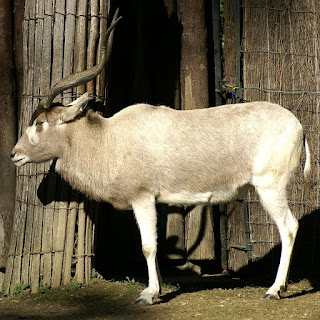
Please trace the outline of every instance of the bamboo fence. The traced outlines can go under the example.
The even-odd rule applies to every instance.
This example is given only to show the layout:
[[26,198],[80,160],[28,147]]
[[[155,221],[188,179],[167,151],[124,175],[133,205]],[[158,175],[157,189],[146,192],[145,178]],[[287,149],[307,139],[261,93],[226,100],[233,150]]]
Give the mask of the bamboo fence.
[[[43,164],[28,164],[17,170],[16,204],[14,224],[10,246],[4,284],[8,292],[12,291],[17,284],[24,283],[30,284],[32,292],[36,292],[39,286],[48,285],[53,287],[70,283],[73,279],[83,284],[91,279],[91,267],[94,256],[94,233],[99,205],[84,198],[74,191],[56,175],[50,162]],[[107,0],[75,1],[59,0],[26,0],[23,27],[24,85],[19,127],[19,136],[23,133],[34,110],[51,85],[75,71],[80,71],[95,64],[97,59],[96,55],[100,31],[106,28],[108,8]],[[95,95],[98,100],[105,101],[105,77],[102,73],[98,79],[76,89],[69,89],[57,98],[66,105],[86,90]],[[43,184],[43,195],[38,197],[39,188]]]
[[[318,236],[320,227],[317,213],[319,206],[319,163],[320,159],[319,150],[320,137],[319,118],[320,92],[319,88],[320,80],[319,66],[320,52],[319,32],[320,10],[316,0],[272,1],[247,0],[242,2],[242,19],[243,32],[241,45],[242,67],[242,89],[237,92],[246,101],[270,101],[280,104],[294,113],[302,123],[310,148],[312,159],[312,183],[305,183],[302,173],[304,162],[304,153],[301,160],[302,164],[288,190],[288,198],[291,210],[300,222],[300,229],[295,249],[294,257],[304,257],[300,264],[307,264],[319,267],[319,256],[317,252],[320,245]],[[250,234],[248,239],[252,249],[252,260],[256,261],[267,255],[276,265],[279,261],[279,235],[276,227],[273,222],[262,209],[255,193],[251,192],[245,202],[248,207],[249,218],[247,222]],[[236,249],[237,244],[241,249],[246,242],[245,235],[245,222],[243,218],[235,208],[238,204],[233,204],[229,211],[229,223],[228,238],[231,245],[229,257],[229,267],[237,271],[248,264],[248,252]],[[234,12],[233,1],[228,1],[231,8],[229,12],[231,19],[227,25],[233,27]],[[229,63],[227,79],[232,84],[232,70],[235,66]],[[233,228],[236,223],[239,228]],[[230,45],[229,38],[226,45]]]

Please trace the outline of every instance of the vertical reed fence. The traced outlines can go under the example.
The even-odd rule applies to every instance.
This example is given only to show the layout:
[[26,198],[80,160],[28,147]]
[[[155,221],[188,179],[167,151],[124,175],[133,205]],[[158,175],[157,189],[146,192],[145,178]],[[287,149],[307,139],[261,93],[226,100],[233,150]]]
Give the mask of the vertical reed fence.
[[[98,204],[88,201],[74,191],[56,175],[50,162],[42,164],[28,164],[17,170],[16,204],[14,224],[4,284],[8,291],[12,291],[17,284],[24,283],[30,284],[31,289],[34,293],[39,286],[48,285],[53,287],[70,283],[73,279],[81,283],[88,282],[91,277],[91,266],[94,256],[94,233],[97,216]],[[108,9],[107,0],[93,0],[89,1],[75,0],[26,0],[23,27],[24,51],[24,86],[19,128],[19,136],[23,133],[34,110],[51,85],[75,71],[79,71],[94,65],[97,59],[96,55],[100,31],[106,28]],[[75,89],[69,89],[56,99],[68,104],[86,90],[94,94],[99,101],[105,102],[105,77],[102,73],[97,80]]]
[[[280,104],[295,114],[302,123],[310,148],[312,159],[312,182],[306,183],[303,178],[304,152],[301,160],[302,164],[294,179],[288,191],[289,206],[300,223],[300,228],[295,249],[294,260],[299,259],[292,265],[297,266],[301,264],[319,267],[319,254],[320,240],[319,236],[320,226],[317,214],[319,210],[319,169],[320,153],[319,146],[320,140],[319,115],[320,95],[319,84],[320,78],[319,74],[320,44],[319,32],[320,12],[318,4],[316,0],[272,1],[247,0],[242,2],[242,20],[243,32],[241,45],[242,65],[242,88],[236,92],[246,101],[269,101]],[[261,207],[255,193],[251,192],[245,202],[248,208],[248,219],[247,224],[253,260],[267,256],[277,264],[279,260],[279,251],[274,249],[279,246],[279,235],[276,227]],[[247,252],[230,249],[229,262],[231,269],[237,270],[249,263]],[[228,232],[229,242],[238,243],[240,249],[245,242],[244,222],[241,222],[241,228],[233,231],[231,226]],[[231,209],[229,215],[229,221],[237,220]],[[231,7],[231,19],[235,18]],[[227,1],[232,7],[234,1]]]

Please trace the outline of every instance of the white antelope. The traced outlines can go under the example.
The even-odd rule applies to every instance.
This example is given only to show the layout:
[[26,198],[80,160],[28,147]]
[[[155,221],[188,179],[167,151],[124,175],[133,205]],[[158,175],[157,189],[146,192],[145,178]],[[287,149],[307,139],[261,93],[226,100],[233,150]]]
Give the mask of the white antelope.
[[224,203],[236,198],[251,186],[257,191],[262,205],[277,225],[280,233],[282,244],[280,263],[274,284],[266,292],[265,299],[280,299],[279,294],[286,289],[288,272],[294,243],[299,224],[289,209],[286,194],[286,187],[300,162],[300,156],[304,144],[306,156],[304,172],[306,178],[310,170],[310,154],[307,142],[304,138],[302,126],[292,113],[278,105],[266,102],[255,102],[186,111],[173,110],[167,107],[142,104],[130,106],[109,118],[104,118],[90,110],[84,110],[90,95],[85,94],[67,106],[52,106],[53,98],[62,91],[93,79],[99,73],[111,52],[113,29],[119,19],[115,16],[105,38],[109,38],[102,47],[103,63],[89,70],[69,76],[54,86],[35,112],[28,127],[13,149],[12,160],[16,166],[56,159],[56,171],[73,187],[93,199],[108,202],[118,209],[132,209],[141,233],[142,249],[147,262],[149,281],[148,286],[137,299],[138,303],[151,305],[160,292],[159,275],[156,258],[157,246],[157,222],[156,203],[165,203],[179,205],[212,204]]

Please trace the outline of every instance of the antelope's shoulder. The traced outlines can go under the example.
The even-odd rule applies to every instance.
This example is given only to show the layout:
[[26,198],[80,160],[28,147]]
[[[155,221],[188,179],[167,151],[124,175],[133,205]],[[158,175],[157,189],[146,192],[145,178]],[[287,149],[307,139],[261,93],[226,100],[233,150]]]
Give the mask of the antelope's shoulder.
[[114,115],[112,118],[116,120],[124,119],[128,118],[133,119],[143,116],[156,116],[165,113],[165,114],[174,112],[175,110],[169,107],[165,106],[156,106],[144,103],[141,103],[137,104],[131,105],[123,109]]

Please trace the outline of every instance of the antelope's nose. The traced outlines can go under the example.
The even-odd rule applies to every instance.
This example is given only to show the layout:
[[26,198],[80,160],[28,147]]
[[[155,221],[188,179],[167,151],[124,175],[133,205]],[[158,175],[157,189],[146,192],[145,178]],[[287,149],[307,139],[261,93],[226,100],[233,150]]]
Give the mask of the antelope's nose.
[[16,152],[14,151],[12,151],[11,154],[11,159],[15,156]]

